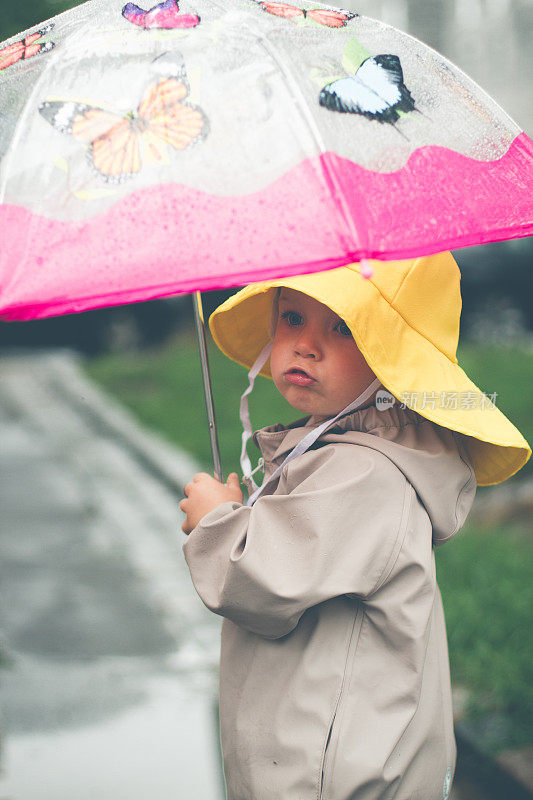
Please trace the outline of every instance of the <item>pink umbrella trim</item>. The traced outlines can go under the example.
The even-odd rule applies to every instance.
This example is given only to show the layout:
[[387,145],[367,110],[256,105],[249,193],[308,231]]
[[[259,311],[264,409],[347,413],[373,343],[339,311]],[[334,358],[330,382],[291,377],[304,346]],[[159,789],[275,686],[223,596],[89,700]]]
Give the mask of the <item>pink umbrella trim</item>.
[[277,277],[306,273],[340,266],[364,258],[399,259],[533,234],[533,143],[525,133],[517,136],[504,156],[494,161],[479,161],[443,147],[427,146],[414,152],[405,166],[393,173],[375,173],[331,152],[303,161],[267,187],[248,195],[227,197],[209,194],[181,184],[158,185],[132,193],[101,214],[80,221],[57,221],[13,205],[0,206],[0,280],[1,284],[0,313],[4,319],[30,319],[167,296],[172,294],[229,287]]

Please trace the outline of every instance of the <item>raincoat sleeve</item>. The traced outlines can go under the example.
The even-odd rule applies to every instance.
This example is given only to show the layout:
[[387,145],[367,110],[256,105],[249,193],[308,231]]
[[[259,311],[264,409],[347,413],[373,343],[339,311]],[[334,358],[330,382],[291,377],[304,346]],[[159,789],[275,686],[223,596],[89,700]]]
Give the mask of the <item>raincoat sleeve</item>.
[[210,610],[261,636],[274,639],[285,635],[295,628],[302,614],[309,608],[330,598],[347,593],[366,598],[385,582],[398,555],[407,524],[407,511],[410,485],[397,467],[381,453],[359,445],[341,444],[307,452],[286,466],[275,494],[261,497],[250,507],[234,502],[223,503],[205,516],[189,535],[182,548],[197,592]]

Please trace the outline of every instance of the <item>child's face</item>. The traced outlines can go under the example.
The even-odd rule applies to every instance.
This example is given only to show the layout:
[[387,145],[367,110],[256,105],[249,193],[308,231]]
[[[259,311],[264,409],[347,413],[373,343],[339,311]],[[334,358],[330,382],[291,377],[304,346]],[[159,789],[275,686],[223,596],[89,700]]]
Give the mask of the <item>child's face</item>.
[[346,324],[331,309],[306,295],[292,289],[282,288],[279,299],[279,309],[276,330],[270,360],[272,377],[277,388],[291,406],[308,415],[329,417],[334,416],[359,396],[375,377],[358,348]]

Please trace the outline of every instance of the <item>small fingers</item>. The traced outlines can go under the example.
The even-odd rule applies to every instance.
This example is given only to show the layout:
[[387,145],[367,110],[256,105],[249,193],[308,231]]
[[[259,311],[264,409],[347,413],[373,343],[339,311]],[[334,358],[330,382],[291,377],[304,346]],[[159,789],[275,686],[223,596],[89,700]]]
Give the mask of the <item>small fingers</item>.
[[183,498],[179,504],[179,508],[186,516],[184,521],[181,527],[182,531],[187,534],[190,533],[191,529],[188,523],[188,517],[187,506],[189,502],[187,498]]
[[193,478],[193,482],[197,482],[205,478],[209,478],[212,477],[207,474],[208,473],[201,472],[196,474],[195,474]]

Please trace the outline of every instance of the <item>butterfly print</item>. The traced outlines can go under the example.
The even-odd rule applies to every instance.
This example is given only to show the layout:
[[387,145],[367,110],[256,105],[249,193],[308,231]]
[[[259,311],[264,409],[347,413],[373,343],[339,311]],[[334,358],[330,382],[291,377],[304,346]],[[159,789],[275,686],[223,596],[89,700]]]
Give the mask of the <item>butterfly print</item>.
[[200,17],[195,14],[184,14],[180,13],[177,0],[166,0],[146,11],[129,1],[122,9],[122,15],[131,23],[145,29],[184,29],[194,27],[198,25],[200,21]]
[[309,18],[318,23],[325,26],[335,28],[344,27],[349,20],[357,16],[357,13],[336,9],[317,8],[315,9],[305,9],[285,3],[256,0],[261,7],[267,12],[273,15],[286,18],[296,18],[298,17]]
[[365,59],[353,75],[338,79],[326,85],[319,94],[319,104],[331,110],[362,115],[369,119],[377,120],[381,123],[395,123],[400,117],[400,112],[408,112],[416,110],[414,101],[403,81],[403,72],[398,55],[382,54]]
[[42,37],[51,31],[55,23],[51,23],[45,27],[26,37],[8,45],[0,50],[0,71],[21,60],[25,60],[38,54],[50,51],[55,46],[53,42],[43,42],[39,41]]
[[151,82],[146,89],[136,110],[123,114],[105,110],[101,108],[72,101],[44,101],[39,108],[41,115],[58,131],[72,136],[87,148],[87,159],[99,176],[109,183],[119,183],[133,176],[141,170],[143,163],[143,155],[148,150],[151,156],[159,161],[163,158],[167,145],[178,151],[185,149],[205,136],[208,128],[207,120],[201,108],[185,101],[190,90],[183,72],[177,76],[163,76]]

